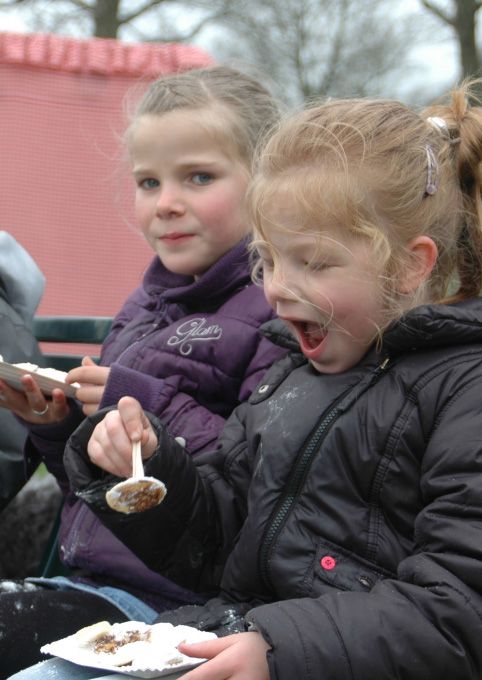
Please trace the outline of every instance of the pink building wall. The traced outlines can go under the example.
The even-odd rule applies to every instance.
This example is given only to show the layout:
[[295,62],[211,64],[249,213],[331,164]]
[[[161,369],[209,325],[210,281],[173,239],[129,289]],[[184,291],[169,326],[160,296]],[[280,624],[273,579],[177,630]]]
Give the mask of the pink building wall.
[[39,310],[40,314],[113,315],[138,283],[153,253],[137,231],[132,213],[133,185],[128,169],[121,160],[123,147],[120,137],[125,127],[124,100],[134,87],[138,96],[146,83],[162,74],[213,64],[210,56],[198,48],[175,44],[130,44],[101,39],[80,40],[53,35],[0,33],[0,228],[10,232],[34,257],[47,278],[46,290]]

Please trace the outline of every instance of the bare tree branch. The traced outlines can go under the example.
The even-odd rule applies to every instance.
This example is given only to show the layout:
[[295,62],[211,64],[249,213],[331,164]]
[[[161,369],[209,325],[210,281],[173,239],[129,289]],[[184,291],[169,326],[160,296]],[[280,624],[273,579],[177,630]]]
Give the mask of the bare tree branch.
[[130,23],[140,16],[144,14],[153,8],[162,4],[166,4],[170,0],[150,0],[142,6],[136,10],[127,14],[123,13],[119,20],[119,24],[123,24]]
[[455,19],[444,12],[441,8],[434,4],[429,0],[421,0],[422,5],[431,12],[443,21],[443,22],[453,26],[455,25]]
[[348,6],[346,0],[340,0],[340,5],[341,9],[338,18],[338,24],[333,32],[334,38],[330,53],[328,60],[328,67],[325,71],[326,76],[323,83],[320,83],[319,87],[320,91],[328,91],[332,85],[335,77],[336,77],[336,67],[340,60],[341,53],[345,39],[345,33],[344,29],[345,25]]
[[0,2],[0,8],[7,8],[22,4],[26,4],[31,0],[2,0],[2,2]]
[[93,13],[93,6],[87,3],[82,0],[70,0],[71,4],[88,13],[91,14]]

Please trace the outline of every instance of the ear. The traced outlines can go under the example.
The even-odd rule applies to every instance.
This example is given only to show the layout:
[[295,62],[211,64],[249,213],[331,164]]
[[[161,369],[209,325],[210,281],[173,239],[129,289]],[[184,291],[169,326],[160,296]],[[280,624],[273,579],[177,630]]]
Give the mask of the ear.
[[438,257],[438,250],[434,241],[429,236],[420,236],[415,238],[406,245],[409,252],[408,259],[406,268],[400,276],[399,292],[407,294],[412,292],[428,279]]

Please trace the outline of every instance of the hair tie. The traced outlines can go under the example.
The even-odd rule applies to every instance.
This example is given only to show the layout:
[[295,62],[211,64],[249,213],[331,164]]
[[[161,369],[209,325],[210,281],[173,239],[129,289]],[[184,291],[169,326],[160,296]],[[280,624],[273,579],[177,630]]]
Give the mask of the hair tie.
[[433,150],[430,145],[426,145],[425,147],[427,162],[427,180],[425,192],[426,195],[434,195],[438,188],[438,164]]
[[426,117],[426,122],[433,127],[439,131],[447,140],[451,145],[457,144],[461,141],[459,137],[452,137],[449,127],[447,123],[444,118],[437,116],[432,116],[427,118]]
[[427,123],[428,123],[437,129],[448,137],[449,137],[449,129],[447,123],[442,117],[434,116],[426,119]]

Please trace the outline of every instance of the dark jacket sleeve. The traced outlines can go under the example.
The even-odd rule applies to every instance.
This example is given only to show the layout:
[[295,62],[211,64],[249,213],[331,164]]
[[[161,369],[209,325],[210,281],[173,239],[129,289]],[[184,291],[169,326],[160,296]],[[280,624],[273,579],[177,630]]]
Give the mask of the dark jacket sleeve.
[[[24,463],[23,449],[27,431],[19,421],[7,410],[0,409],[0,511],[13,498],[23,485],[32,470],[28,470]],[[13,363],[29,361],[38,365],[43,365],[43,359],[36,340],[31,331],[6,301],[0,298],[0,353],[6,361]]]
[[[68,441],[64,458],[65,468],[75,493],[86,502],[103,523],[151,569],[192,590],[207,592],[215,590],[219,584],[225,561],[231,550],[244,517],[245,505],[245,489],[232,484],[224,477],[225,463],[230,457],[226,450],[204,455],[201,464],[195,463],[155,417],[149,416],[159,438],[159,445],[155,453],[144,465],[146,475],[160,479],[166,485],[167,495],[159,506],[145,512],[126,515],[111,510],[105,500],[105,493],[118,479],[105,473],[90,462],[87,453],[87,443],[95,426],[109,409],[105,409],[84,420]],[[239,455],[239,444],[234,452]],[[248,484],[249,474],[244,482]],[[236,422],[236,414],[231,418]]]

